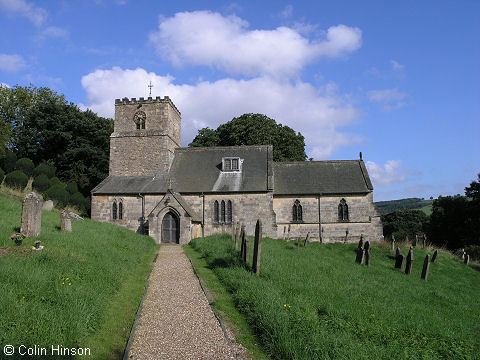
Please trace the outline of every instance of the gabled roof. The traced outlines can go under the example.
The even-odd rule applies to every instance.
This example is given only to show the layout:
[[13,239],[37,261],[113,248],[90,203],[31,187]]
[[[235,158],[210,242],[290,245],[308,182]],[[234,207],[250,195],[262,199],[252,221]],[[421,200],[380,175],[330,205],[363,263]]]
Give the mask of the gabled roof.
[[363,161],[361,160],[339,160],[337,161],[326,161],[292,162],[286,163],[274,162],[274,175],[275,179],[274,188],[274,194],[278,195],[309,194],[330,194],[353,193],[367,193],[374,190]]
[[154,216],[155,213],[159,211],[166,206],[165,201],[166,197],[172,196],[177,202],[192,219],[192,221],[197,222],[201,222],[202,220],[201,216],[188,205],[185,200],[180,194],[169,189],[164,196],[157,204],[152,210],[147,217]]
[[163,174],[155,177],[149,176],[109,176],[96,187],[91,192],[96,195],[107,194],[143,194],[148,193],[152,194],[159,193],[165,193],[167,189],[167,174]]

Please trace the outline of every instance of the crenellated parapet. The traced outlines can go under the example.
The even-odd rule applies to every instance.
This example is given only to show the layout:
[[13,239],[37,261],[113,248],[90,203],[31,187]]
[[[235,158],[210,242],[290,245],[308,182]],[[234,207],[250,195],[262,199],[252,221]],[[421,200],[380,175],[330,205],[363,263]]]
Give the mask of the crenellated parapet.
[[134,98],[128,99],[130,98],[125,97],[121,99],[115,99],[115,105],[117,106],[122,105],[126,105],[130,104],[137,105],[149,104],[158,103],[167,103],[171,105],[173,109],[177,112],[180,117],[182,115],[173,102],[169,97],[170,96],[164,96],[164,98],[158,96],[154,98],[152,97],[148,97],[145,99],[144,97]]

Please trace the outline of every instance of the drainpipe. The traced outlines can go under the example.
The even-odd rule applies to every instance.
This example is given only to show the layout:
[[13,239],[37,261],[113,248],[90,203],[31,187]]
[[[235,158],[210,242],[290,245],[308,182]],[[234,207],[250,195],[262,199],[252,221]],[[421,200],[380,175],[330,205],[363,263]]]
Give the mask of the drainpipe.
[[320,206],[321,204],[320,202],[321,194],[318,194],[318,213],[319,231],[319,239],[320,243],[323,243],[322,227],[321,222],[321,210]]
[[145,232],[145,225],[145,196],[140,193],[138,195],[142,200],[142,225],[141,223],[142,230],[142,234],[146,233]]
[[205,213],[205,196],[203,192],[202,193],[202,222],[201,226],[202,230],[202,240],[204,237],[204,231]]

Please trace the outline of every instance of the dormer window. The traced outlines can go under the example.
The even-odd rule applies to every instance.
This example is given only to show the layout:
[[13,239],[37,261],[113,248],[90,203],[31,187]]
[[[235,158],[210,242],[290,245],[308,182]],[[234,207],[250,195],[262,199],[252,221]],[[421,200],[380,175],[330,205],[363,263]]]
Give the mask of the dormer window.
[[240,171],[240,158],[236,157],[226,157],[222,159],[223,166],[222,167],[223,171]]

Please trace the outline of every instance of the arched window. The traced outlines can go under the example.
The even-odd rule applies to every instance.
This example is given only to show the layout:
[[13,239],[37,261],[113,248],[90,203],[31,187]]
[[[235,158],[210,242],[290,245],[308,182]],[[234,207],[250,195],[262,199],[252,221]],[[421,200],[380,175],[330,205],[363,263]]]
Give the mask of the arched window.
[[114,201],[112,205],[112,218],[113,220],[117,220],[117,203]]
[[338,206],[338,218],[340,222],[348,222],[349,220],[348,206],[345,199],[343,198],[342,198]]
[[214,222],[217,223],[219,222],[219,204],[217,200],[214,203]]
[[121,220],[123,219],[123,203],[121,200],[118,205],[118,219]]
[[230,200],[228,200],[227,205],[227,221],[228,223],[232,223],[232,201]]
[[145,129],[145,124],[146,116],[145,112],[141,111],[139,111],[134,114],[134,121],[136,124],[136,126],[137,130],[144,129]]
[[297,198],[297,201],[296,199],[292,208],[292,218],[293,222],[302,222],[303,220],[303,214],[302,207],[299,200]]
[[224,223],[225,223],[226,216],[224,215],[226,215],[225,210],[225,202],[223,199],[221,202],[221,222]]

